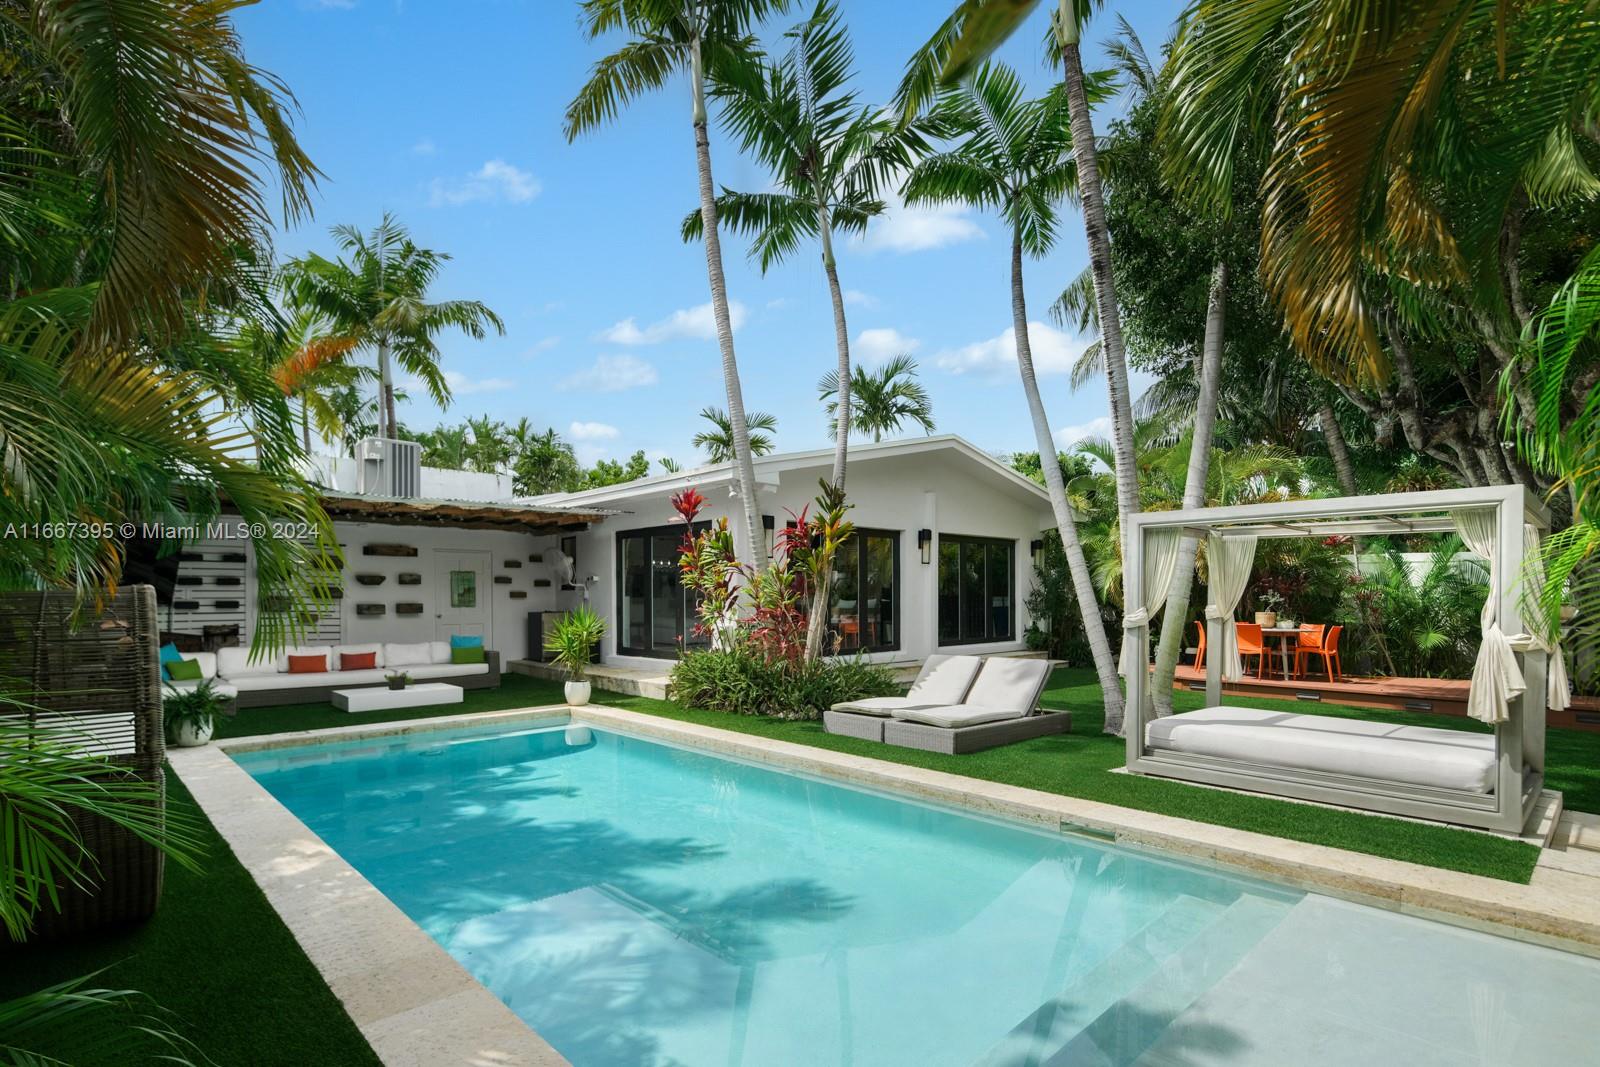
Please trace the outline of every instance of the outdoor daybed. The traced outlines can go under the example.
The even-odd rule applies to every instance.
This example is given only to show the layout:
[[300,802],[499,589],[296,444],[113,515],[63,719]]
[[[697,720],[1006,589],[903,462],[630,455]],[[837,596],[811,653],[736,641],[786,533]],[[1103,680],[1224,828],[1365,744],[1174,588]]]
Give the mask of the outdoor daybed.
[[[1520,486],[1487,486],[1453,490],[1145,513],[1133,517],[1125,575],[1124,672],[1128,676],[1126,719],[1127,769],[1133,772],[1516,833],[1531,819],[1543,786],[1546,708],[1567,706],[1568,690],[1555,631],[1538,611],[1524,610],[1523,591],[1543,585],[1533,565],[1550,517],[1538,499]],[[1353,537],[1453,532],[1489,564],[1490,586],[1481,621],[1482,642],[1469,692],[1468,715],[1493,727],[1493,734],[1221,706],[1222,682],[1242,677],[1232,619],[1250,578],[1258,539],[1288,537]],[[1205,539],[1208,583],[1206,707],[1199,711],[1151,720],[1148,675],[1149,629],[1174,580],[1182,538]]]
[[[844,703],[824,714],[826,730],[910,748],[947,754],[963,754],[1070,729],[1070,715],[1063,712],[1043,712],[1038,705],[1054,664],[1047,660],[1006,657],[932,657],[906,698],[882,698],[894,704],[883,719],[883,701]],[[979,665],[955,702],[921,704],[954,689],[974,661]]]

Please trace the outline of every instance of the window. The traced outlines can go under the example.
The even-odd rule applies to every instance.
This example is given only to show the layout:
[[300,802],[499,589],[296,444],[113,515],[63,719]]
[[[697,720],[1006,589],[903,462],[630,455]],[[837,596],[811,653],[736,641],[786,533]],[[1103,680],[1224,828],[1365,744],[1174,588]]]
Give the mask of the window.
[[671,658],[677,655],[681,644],[699,648],[708,642],[692,633],[696,619],[695,605],[680,584],[678,560],[685,529],[679,525],[621,532],[617,535],[618,593],[618,654]]
[[862,651],[883,651],[898,649],[898,561],[899,533],[891,531],[858,530],[841,547],[834,560],[829,612],[830,650],[835,647],[841,655]]
[[450,607],[455,608],[476,608],[476,572],[471,570],[451,570],[450,575]]
[[1011,541],[942,535],[938,542],[938,641],[943,645],[1007,641],[1015,638],[1014,586],[1015,582],[1015,543]]

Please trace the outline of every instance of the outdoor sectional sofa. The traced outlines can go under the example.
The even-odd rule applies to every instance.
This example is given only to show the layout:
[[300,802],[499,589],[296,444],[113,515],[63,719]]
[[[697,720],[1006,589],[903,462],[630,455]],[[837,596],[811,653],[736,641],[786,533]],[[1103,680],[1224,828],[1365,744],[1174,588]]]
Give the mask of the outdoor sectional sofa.
[[1047,660],[1014,657],[930,656],[905,697],[872,698],[837,704],[824,714],[825,729],[832,733],[944,754],[963,754],[1044,735],[1068,731],[1071,719],[1067,712],[1044,712],[1038,705],[1054,664]]
[[[484,664],[452,664],[449,641],[431,641],[407,644],[395,642],[290,648],[267,660],[252,660],[248,648],[225,648],[213,653],[183,653],[183,658],[199,662],[203,680],[210,680],[219,695],[236,700],[239,707],[331,702],[334,690],[386,685],[386,674],[406,672],[413,681],[446,682],[468,689],[495,688],[500,685],[501,665],[499,652],[485,649]],[[376,653],[375,669],[337,670],[309,673],[289,673],[288,656],[323,655],[335,669],[345,654]],[[196,688],[200,681],[165,682],[172,689]]]

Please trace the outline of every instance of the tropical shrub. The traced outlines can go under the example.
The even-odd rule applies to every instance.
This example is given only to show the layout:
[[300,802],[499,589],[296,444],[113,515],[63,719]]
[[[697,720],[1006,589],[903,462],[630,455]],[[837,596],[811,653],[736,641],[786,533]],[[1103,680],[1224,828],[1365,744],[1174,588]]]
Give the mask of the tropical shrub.
[[1400,553],[1392,548],[1366,561],[1371,572],[1352,585],[1345,614],[1346,636],[1341,654],[1347,663],[1358,657],[1370,656],[1373,668],[1391,676],[1462,678],[1470,676],[1480,644],[1480,615],[1488,590],[1486,567],[1477,559],[1463,556],[1460,538],[1450,537],[1436,548],[1419,580],[1412,575]]
[[746,715],[770,715],[787,719],[817,719],[831,704],[873,696],[893,695],[901,690],[888,669],[859,657],[810,660],[803,658],[769,658],[750,643],[729,649],[686,651],[673,669],[668,693],[674,700],[686,706]]
[[588,669],[592,662],[594,650],[606,633],[607,623],[588,606],[581,606],[568,612],[559,619],[546,641],[545,648],[556,664],[566,670],[570,681],[581,682],[586,681]]

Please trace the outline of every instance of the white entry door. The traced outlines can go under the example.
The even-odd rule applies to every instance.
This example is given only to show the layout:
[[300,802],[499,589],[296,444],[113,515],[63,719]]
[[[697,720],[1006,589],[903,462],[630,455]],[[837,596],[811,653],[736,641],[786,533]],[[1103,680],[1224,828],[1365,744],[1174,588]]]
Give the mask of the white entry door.
[[447,641],[453,635],[478,636],[483,638],[485,647],[492,648],[492,590],[489,552],[483,551],[434,550],[435,590],[435,640]]

